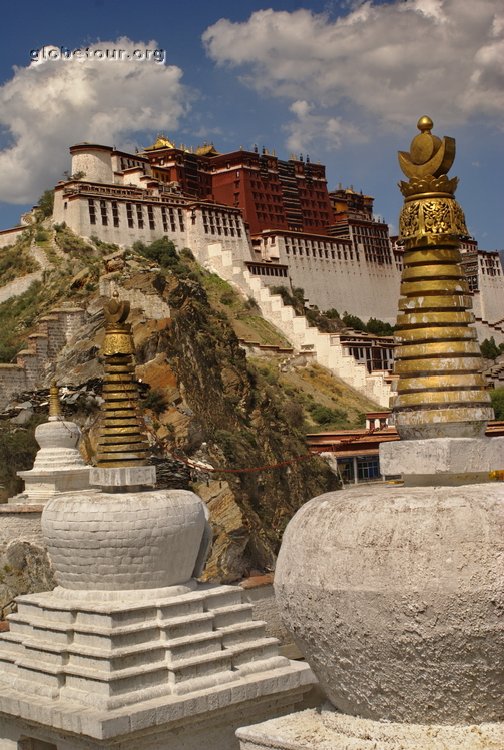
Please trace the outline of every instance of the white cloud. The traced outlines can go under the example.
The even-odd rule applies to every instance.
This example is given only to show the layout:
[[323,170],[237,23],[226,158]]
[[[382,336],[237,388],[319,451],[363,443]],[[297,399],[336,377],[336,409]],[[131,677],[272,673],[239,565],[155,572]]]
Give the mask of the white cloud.
[[290,110],[297,118],[283,127],[289,134],[286,145],[289,149],[296,151],[309,149],[314,145],[319,145],[322,140],[328,149],[339,148],[344,141],[363,142],[367,139],[356,126],[340,117],[328,115],[319,112],[315,106],[305,100],[297,100],[290,106]]
[[[182,72],[180,68],[159,62],[93,59],[39,60],[24,68],[15,68],[13,78],[0,87],[0,130],[8,132],[7,145],[0,153],[0,202],[25,203],[34,201],[44,189],[52,185],[69,165],[68,146],[81,141],[91,141],[118,146],[136,133],[147,130],[174,130],[187,110],[188,93],[181,82]],[[126,51],[156,49],[156,42],[143,43],[121,38],[113,42],[99,42],[90,46],[88,50],[121,49]],[[57,48],[46,46],[45,51]]]
[[[504,112],[504,16],[501,0],[396,0],[375,5],[369,0],[359,4],[352,4],[346,15],[333,19],[327,14],[317,14],[305,9],[291,12],[264,10],[253,13],[247,21],[237,24],[223,18],[203,32],[203,40],[208,54],[217,64],[239,69],[242,81],[259,91],[295,102],[307,101],[336,117],[344,110],[346,120],[365,114],[370,127],[410,126],[420,114],[429,114],[443,127],[462,123],[474,114],[493,118],[498,126]],[[296,143],[296,126],[295,122],[288,126]]]

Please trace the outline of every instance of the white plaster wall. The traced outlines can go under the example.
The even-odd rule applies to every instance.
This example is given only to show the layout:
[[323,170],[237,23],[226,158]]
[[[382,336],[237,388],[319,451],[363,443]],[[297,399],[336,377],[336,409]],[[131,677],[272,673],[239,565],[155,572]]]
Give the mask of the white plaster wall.
[[79,172],[84,172],[84,179],[88,181],[104,183],[113,183],[112,162],[111,155],[112,149],[103,150],[103,148],[94,150],[91,146],[88,150],[80,151],[72,155],[72,164],[71,173],[75,174]]
[[26,228],[26,226],[23,227],[15,228],[0,232],[0,248],[6,247],[10,245],[14,244],[21,235]]
[[400,284],[400,272],[395,265],[380,265],[366,262],[361,252],[359,261],[349,258],[345,259],[342,252],[340,260],[336,254],[336,259],[322,257],[314,258],[310,255],[287,254],[283,238],[277,238],[280,262],[288,264],[292,284],[303,288],[310,303],[317,304],[320,309],[336,308],[342,314],[346,311],[359,316],[364,320],[374,317],[395,325]]
[[[230,214],[224,209],[214,208],[208,209],[214,215],[214,233],[208,221],[205,230],[201,208],[194,209],[175,203],[152,203],[155,228],[150,228],[146,203],[131,200],[133,212],[133,227],[128,226],[126,201],[116,200],[120,224],[117,228],[113,224],[111,200],[106,199],[108,224],[102,225],[100,205],[100,196],[93,197],[95,204],[96,224],[91,224],[89,215],[88,196],[78,196],[65,200],[59,191],[55,200],[54,222],[64,222],[77,234],[88,238],[94,235],[105,241],[129,247],[137,240],[149,243],[166,235],[178,248],[189,247],[200,261],[204,262],[208,258],[207,245],[218,241],[224,250],[232,250],[237,259],[250,259],[250,250],[242,218],[236,213],[240,235],[239,237],[235,220],[232,225],[235,236],[231,235]],[[143,228],[138,228],[137,204],[142,206]],[[175,229],[173,231],[169,211],[170,207],[174,211]],[[178,213],[181,207],[183,218],[183,227],[181,230]],[[162,207],[166,210],[166,229],[163,222]],[[219,217],[220,235],[217,226],[217,217]],[[224,227],[229,234],[224,234]]]
[[481,317],[485,320],[491,323],[495,323],[504,319],[504,283],[503,276],[490,276],[479,272],[479,282],[481,306]]

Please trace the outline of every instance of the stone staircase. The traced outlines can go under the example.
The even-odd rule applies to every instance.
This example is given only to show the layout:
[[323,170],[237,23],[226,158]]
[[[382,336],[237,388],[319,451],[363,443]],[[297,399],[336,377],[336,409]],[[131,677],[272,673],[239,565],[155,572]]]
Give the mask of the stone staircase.
[[500,359],[493,364],[489,367],[483,371],[486,378],[488,382],[492,384],[496,388],[500,388],[504,387],[504,362]]
[[475,324],[478,334],[478,338],[480,342],[486,339],[490,339],[493,335],[496,344],[504,343],[504,319],[499,320],[492,323],[480,317],[475,316]]
[[292,306],[285,305],[280,295],[272,293],[259,277],[253,275],[245,268],[237,264],[233,257],[232,252],[224,250],[218,243],[208,246],[208,260],[204,262],[205,266],[232,284],[236,285],[243,293],[255,299],[264,317],[281,330],[299,352],[313,352],[317,363],[326,367],[342,380],[368,398],[383,407],[388,408],[391,395],[391,389],[382,372],[368,373],[366,366],[356,361],[352,355],[345,353],[338,334],[321,332],[309,323],[305,316],[297,314]]

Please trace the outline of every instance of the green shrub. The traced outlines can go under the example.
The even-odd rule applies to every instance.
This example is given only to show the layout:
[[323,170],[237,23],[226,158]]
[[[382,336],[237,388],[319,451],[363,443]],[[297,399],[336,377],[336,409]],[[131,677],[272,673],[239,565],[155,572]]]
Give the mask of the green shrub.
[[27,291],[0,304],[0,362],[10,362],[15,354],[21,347],[23,339],[23,333],[33,322],[39,310],[39,306],[44,296],[44,285],[39,281],[34,281]]
[[328,425],[335,422],[347,419],[347,414],[343,410],[330,408],[319,404],[309,407],[311,415],[317,424],[322,425]]
[[20,239],[13,245],[2,248],[0,256],[0,273],[1,285],[5,285],[16,278],[38,270],[39,266],[32,258],[29,254],[29,245]]
[[43,229],[44,228],[38,227],[35,233],[35,241],[38,243],[46,242],[49,238],[48,232]]
[[338,319],[339,321],[340,317],[339,312],[335,308],[331,308],[324,312],[325,316],[331,319]]
[[375,318],[371,317],[368,321],[366,325],[367,331],[373,334],[378,335],[393,335],[394,331],[393,326],[388,323]]
[[495,413],[495,419],[500,420],[504,420],[504,388],[498,388],[489,391],[493,408]]
[[175,244],[165,236],[165,237],[154,241],[148,245],[139,242],[133,244],[133,249],[147,258],[156,262],[163,268],[169,268],[178,264],[179,260],[176,250]]
[[236,298],[234,292],[230,291],[228,292],[224,292],[220,297],[220,302],[225,305],[232,305]]
[[367,329],[366,325],[359,317],[349,313],[345,311],[342,317],[342,320],[345,325],[356,330],[365,332]]
[[194,261],[195,259],[194,255],[191,249],[187,247],[183,247],[180,251],[179,255],[181,259],[186,260]]
[[168,406],[168,402],[165,394],[160,389],[151,389],[142,400],[142,408],[151,410],[157,417],[166,410]]
[[501,349],[497,346],[493,335],[490,339],[486,339],[482,342],[481,347],[481,352],[483,356],[488,359],[494,359],[502,353]]
[[93,249],[87,242],[77,235],[63,224],[55,228],[55,240],[57,245],[65,252],[70,253],[75,252],[81,254],[88,255],[93,253]]

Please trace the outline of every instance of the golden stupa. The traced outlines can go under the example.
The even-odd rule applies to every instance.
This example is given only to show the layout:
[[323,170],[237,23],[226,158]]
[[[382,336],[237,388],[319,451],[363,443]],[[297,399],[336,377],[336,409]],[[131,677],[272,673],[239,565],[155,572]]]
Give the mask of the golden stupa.
[[116,292],[104,307],[106,322],[105,336],[102,348],[105,373],[103,391],[104,403],[101,410],[101,419],[98,436],[98,446],[96,464],[98,468],[112,468],[142,466],[146,465],[148,454],[148,444],[144,425],[138,405],[138,387],[135,379],[134,356],[134,347],[130,324],[127,321],[130,308],[129,302],[119,300]]
[[432,134],[433,121],[425,115],[417,122],[420,133],[413,139],[409,152],[399,152],[399,162],[402,170],[409,180],[399,184],[405,199],[400,218],[400,238],[405,250],[396,334],[399,345],[396,351],[395,370],[399,377],[393,412],[397,429],[402,438],[474,437],[484,433],[487,421],[494,417],[482,370],[482,359],[471,309],[472,303],[467,282],[460,263],[460,238],[468,235],[463,212],[453,196],[459,179],[446,176],[455,159],[455,140],[448,137],[442,139]]

